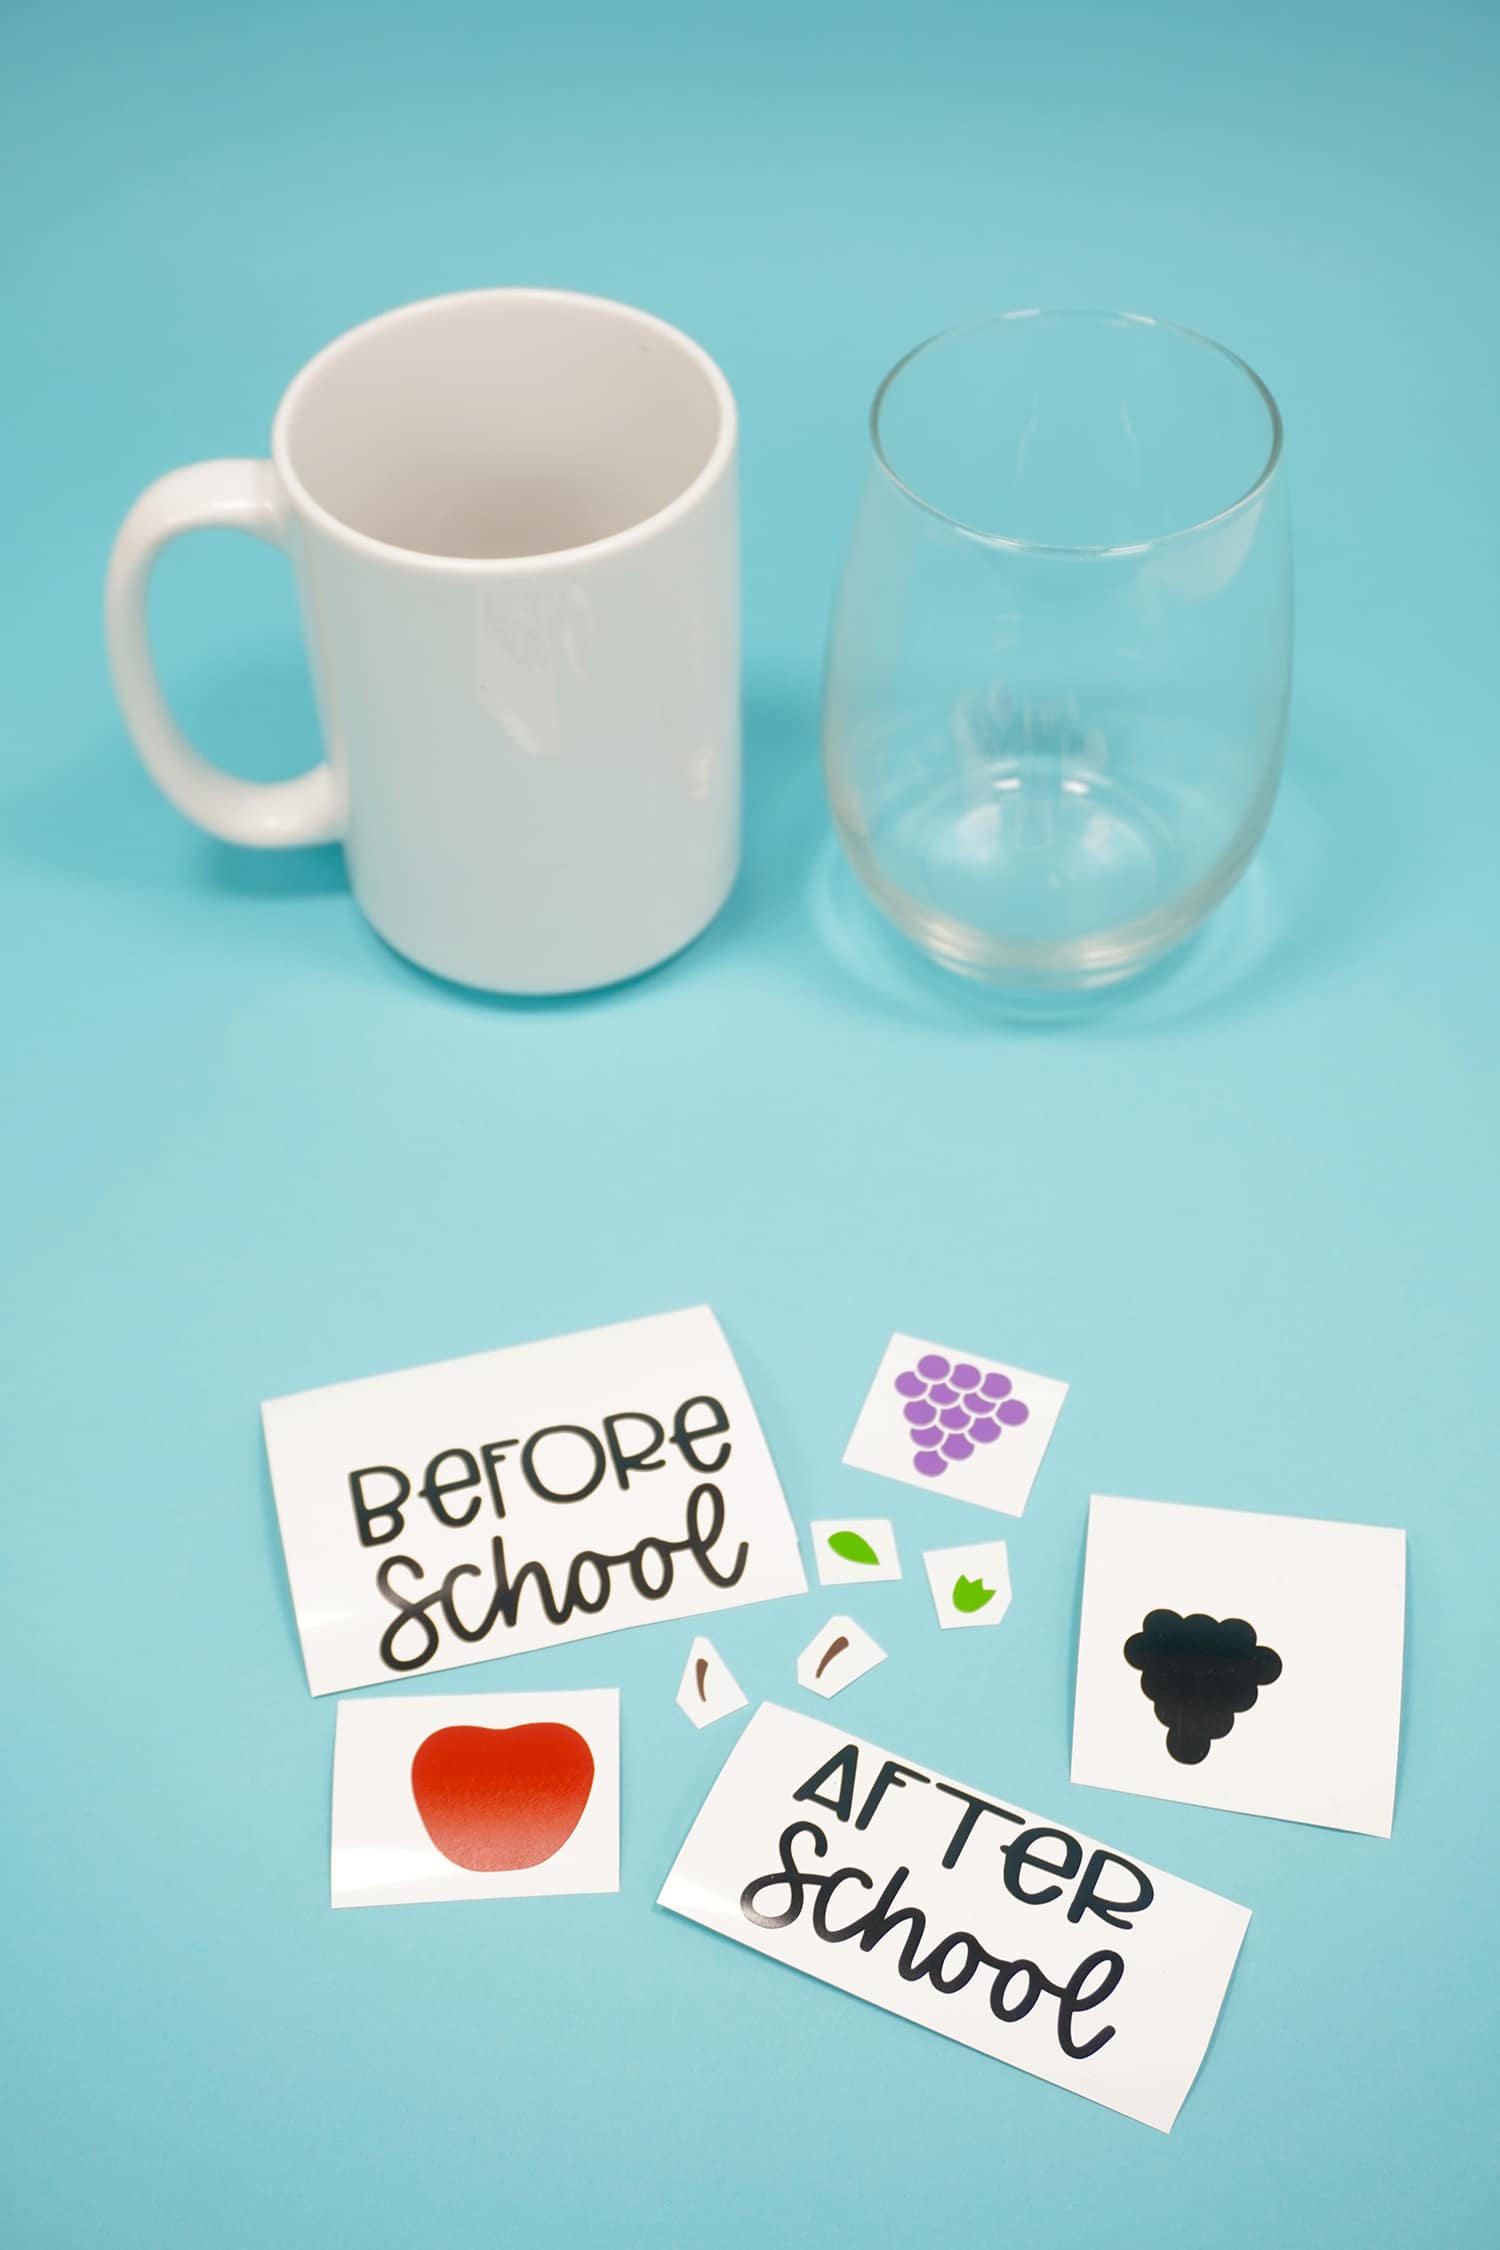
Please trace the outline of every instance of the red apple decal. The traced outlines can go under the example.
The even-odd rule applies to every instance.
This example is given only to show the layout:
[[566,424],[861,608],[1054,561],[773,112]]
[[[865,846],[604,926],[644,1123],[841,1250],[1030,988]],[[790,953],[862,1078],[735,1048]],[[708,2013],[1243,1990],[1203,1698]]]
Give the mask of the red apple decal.
[[589,1744],[574,1728],[555,1722],[538,1722],[503,1730],[464,1725],[441,1728],[421,1742],[412,1760],[411,1785],[417,1809],[433,1845],[452,1862],[473,1872],[513,1871],[537,1866],[556,1854],[577,1828],[591,1793],[596,1768]]

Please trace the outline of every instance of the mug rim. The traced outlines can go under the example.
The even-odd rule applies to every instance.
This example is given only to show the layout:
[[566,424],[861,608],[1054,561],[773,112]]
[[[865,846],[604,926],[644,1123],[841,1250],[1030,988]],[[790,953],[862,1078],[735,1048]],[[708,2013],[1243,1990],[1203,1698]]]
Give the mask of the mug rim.
[[[1284,432],[1279,406],[1268,385],[1244,358],[1205,333],[1151,314],[1087,306],[1018,308],[959,323],[927,336],[895,362],[879,384],[869,409],[868,430],[876,465],[891,485],[905,498],[959,536],[1002,552],[1046,558],[1096,560],[1147,554],[1169,544],[1217,528],[1261,498],[1276,472],[1282,456]],[[1215,354],[1248,379],[1267,410],[1271,436],[1265,460],[1249,486],[1235,498],[1201,518],[1139,540],[1104,544],[1074,544],[1034,541],[972,525],[925,497],[901,476],[886,453],[881,432],[881,411],[895,383],[917,359],[939,346],[1011,324],[1030,321],[1071,322],[1153,328],[1177,341]]]
[[[530,286],[501,286],[440,293],[391,308],[354,325],[326,343],[293,375],[276,408],[271,431],[271,458],[292,508],[341,545],[373,559],[428,571],[469,575],[527,575],[624,552],[659,534],[687,514],[724,475],[734,456],[738,432],[737,406],[726,376],[708,352],[687,333],[659,317],[624,302],[586,292]],[[581,544],[516,556],[456,556],[402,546],[357,530],[315,497],[290,460],[290,422],[313,379],[373,333],[417,321],[439,309],[488,301],[543,305],[567,304],[609,314],[678,348],[705,377],[718,409],[718,427],[708,458],[684,488],[659,509],[617,531]]]

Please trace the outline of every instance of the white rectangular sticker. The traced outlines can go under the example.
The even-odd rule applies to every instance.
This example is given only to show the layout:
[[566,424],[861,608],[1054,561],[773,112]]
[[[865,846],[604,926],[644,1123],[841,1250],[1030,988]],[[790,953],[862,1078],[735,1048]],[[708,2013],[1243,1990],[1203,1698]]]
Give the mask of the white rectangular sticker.
[[1388,1837],[1392,1828],[1400,1731],[1405,1611],[1405,1533],[1399,1529],[1096,1495],[1091,1502],[1078,1655],[1072,1766],[1074,1782]]
[[711,1310],[700,1307],[272,1400],[262,1410],[270,1470],[309,1685],[315,1694],[456,1666],[658,1620],[688,1617],[805,1591],[806,1582],[793,1525],[762,1431],[726,1339]]
[[898,1332],[890,1339],[843,1456],[845,1465],[1017,1517],[1023,1512],[1067,1394],[1067,1383]]
[[885,1660],[886,1653],[856,1621],[842,1614],[831,1618],[800,1655],[796,1670],[800,1687],[825,1699],[831,1699]]
[[331,1896],[334,1907],[618,1891],[619,1885],[619,1692],[611,1689],[529,1694],[397,1697],[340,1703],[337,1714],[332,1811]]
[[900,1579],[902,1574],[897,1544],[890,1519],[842,1518],[815,1520],[808,1527],[820,1584],[839,1585]]
[[913,1763],[897,1760],[832,1724],[765,1703],[749,1722],[705,1801],[659,1896],[666,1908],[880,2007],[1164,2131],[1170,2130],[1207,2049],[1249,1918],[1248,1909]]
[[1005,1540],[927,1551],[923,1557],[939,1625],[943,1629],[961,1629],[999,1625],[1007,1612],[1013,1595]]
[[745,1707],[748,1699],[710,1640],[698,1635],[692,1642],[676,1696],[678,1706],[699,1730]]

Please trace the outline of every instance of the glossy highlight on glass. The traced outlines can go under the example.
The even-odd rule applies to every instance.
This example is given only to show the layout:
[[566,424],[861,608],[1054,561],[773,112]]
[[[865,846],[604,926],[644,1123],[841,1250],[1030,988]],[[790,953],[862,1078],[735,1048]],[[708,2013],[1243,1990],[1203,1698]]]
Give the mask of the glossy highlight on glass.
[[911,351],[882,382],[870,414],[873,455],[833,623],[824,693],[824,768],[838,836],[866,889],[895,924],[941,964],[1022,993],[1111,985],[1153,962],[1193,931],[1243,873],[1266,826],[1280,777],[1291,679],[1293,573],[1280,415],[1268,388],[1239,357],[1196,333],[1136,314],[1022,311],[946,332]]

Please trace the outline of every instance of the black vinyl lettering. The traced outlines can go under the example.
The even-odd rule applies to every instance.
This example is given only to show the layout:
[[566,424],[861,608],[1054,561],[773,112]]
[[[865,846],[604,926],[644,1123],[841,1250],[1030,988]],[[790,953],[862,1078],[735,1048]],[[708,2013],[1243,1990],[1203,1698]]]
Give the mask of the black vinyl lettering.
[[[474,1520],[482,1504],[482,1492],[478,1489],[479,1469],[473,1455],[464,1448],[449,1448],[435,1457],[428,1465],[420,1492],[439,1521],[451,1528],[461,1528]],[[472,1500],[460,1513],[451,1513],[446,1505],[447,1495],[457,1492],[468,1492],[472,1489]],[[448,1462],[460,1463],[461,1474],[445,1477],[441,1473]]]
[[748,1544],[742,1541],[724,1568],[713,1555],[724,1528],[725,1504],[715,1485],[702,1484],[690,1494],[683,1535],[677,1539],[650,1537],[616,1554],[584,1550],[574,1557],[560,1596],[554,1589],[547,1568],[537,1559],[528,1560],[512,1571],[502,1534],[491,1537],[492,1592],[483,1612],[467,1620],[458,1607],[456,1591],[462,1581],[485,1575],[476,1562],[456,1564],[437,1585],[419,1594],[399,1590],[394,1574],[404,1571],[415,1584],[425,1584],[423,1567],[407,1555],[388,1558],[376,1573],[377,1590],[398,1614],[380,1639],[381,1663],[394,1672],[412,1671],[431,1661],[440,1646],[439,1618],[457,1638],[469,1644],[483,1640],[498,1627],[515,1628],[527,1587],[533,1588],[540,1615],[551,1625],[563,1624],[576,1612],[595,1616],[608,1605],[622,1569],[639,1597],[651,1603],[663,1599],[674,1584],[679,1560],[692,1563],[712,1586],[726,1588],[737,1584],[748,1564]]
[[875,1812],[888,1789],[892,1787],[904,1788],[907,1778],[928,1784],[932,1778],[923,1771],[886,1759],[872,1786],[855,1823],[856,1829],[862,1831],[869,1826]]
[[[726,1511],[722,1494],[714,1484],[704,1483],[694,1488],[689,1500],[685,1546],[707,1578],[716,1586],[727,1587],[738,1584],[747,1566],[749,1553],[748,1544],[742,1540],[737,1550],[735,1560],[727,1571],[720,1571],[709,1559],[709,1552],[716,1544],[723,1530]],[[706,1506],[711,1526],[705,1529],[701,1519]]]
[[[911,1872],[897,1867],[880,1892],[852,1921],[835,1926],[829,1917],[833,1901],[846,1885],[872,1892],[875,1880],[863,1869],[852,1866],[822,1871],[798,1865],[798,1845],[809,1843],[814,1861],[828,1857],[828,1837],[816,1823],[798,1819],[783,1829],[778,1846],[779,1867],[744,1886],[739,1902],[742,1915],[760,1929],[781,1930],[797,1924],[810,1900],[809,1926],[820,1941],[831,1944],[854,1943],[870,1954],[895,1931],[903,1932],[894,1967],[904,1983],[926,1982],[943,1996],[963,1992],[982,1971],[991,1979],[986,2005],[997,2020],[1012,2024],[1028,2016],[1045,1995],[1057,2004],[1056,2034],[1061,2051],[1071,2059],[1086,2060],[1114,2038],[1115,2026],[1105,2025],[1085,2039],[1075,2036],[1076,2018],[1100,2006],[1117,1988],[1125,1971],[1122,1956],[1109,1950],[1092,1953],[1063,1984],[1052,1981],[1037,1963],[1026,1958],[1006,1959],[990,1953],[973,1933],[959,1929],[942,1938],[923,1954],[929,1917],[918,1907],[898,1904]],[[842,1768],[839,1817],[844,1820],[853,1798],[854,1745],[849,1745],[799,1788],[798,1798],[826,1804],[816,1792]],[[1061,1836],[1065,1843],[1077,1843],[1064,1832],[1041,1828],[1028,1831],[1016,1865],[1032,1864],[1060,1874],[1051,1863],[1031,1856],[1030,1845],[1041,1838]]]
[[864,1917],[858,1941],[861,1952],[870,1953],[896,1928],[905,1926],[905,1933],[898,1958],[898,1972],[905,1981],[914,1981],[917,1973],[914,1964],[926,1931],[927,1917],[921,1909],[914,1907],[898,1907],[894,1904],[909,1877],[910,1869],[903,1866],[897,1868]]
[[[805,1888],[810,1878],[797,1869],[793,1848],[800,1837],[807,1836],[813,1839],[815,1856],[826,1856],[827,1841],[822,1831],[812,1822],[796,1822],[785,1828],[779,1843],[780,1869],[749,1884],[742,1892],[739,1904],[744,1917],[759,1927],[771,1929],[784,1928],[795,1922],[801,1914]],[[763,1914],[752,1902],[766,1890],[784,1888],[788,1891],[788,1904],[784,1912]]]
[[501,1457],[518,1443],[512,1437],[503,1440],[488,1442],[481,1447],[480,1456],[496,1516],[501,1519],[505,1517],[506,1511],[501,1491],[498,1472]]
[[[662,1599],[671,1590],[674,1576],[674,1543],[656,1538],[647,1538],[642,1540],[626,1559],[630,1579],[637,1592],[645,1599],[653,1601]],[[646,1574],[645,1564],[648,1554],[657,1557],[660,1574],[659,1582],[652,1585]]]
[[[959,1931],[940,1942],[922,1965],[924,1974],[938,1992],[949,1994],[965,1989],[987,1956],[977,1939],[967,1932]],[[962,1968],[955,1972],[945,1968],[948,1955],[961,1948]]]
[[[376,1465],[351,1472],[348,1479],[360,1542],[365,1547],[381,1545],[400,1535],[403,1528],[402,1507],[410,1495],[410,1481],[400,1469],[390,1466]],[[364,1480],[379,1477],[393,1479],[397,1488],[393,1496],[372,1505],[364,1496]],[[377,1532],[373,1526],[381,1517],[388,1520],[389,1528]]]
[[[605,1439],[617,1483],[622,1491],[628,1489],[631,1474],[638,1471],[647,1472],[661,1469],[665,1464],[659,1456],[665,1437],[663,1425],[649,1414],[628,1411],[606,1416],[603,1421]],[[648,1442],[639,1450],[629,1451],[621,1444],[620,1425],[629,1423],[642,1425],[651,1433]]]
[[[377,1586],[382,1596],[398,1610],[397,1622],[388,1627],[380,1643],[380,1658],[389,1669],[399,1672],[417,1669],[435,1654],[439,1645],[438,1631],[430,1616],[431,1605],[442,1598],[443,1587],[416,1601],[397,1593],[392,1584],[392,1575],[399,1569],[409,1574],[414,1581],[422,1581],[425,1575],[419,1563],[409,1556],[385,1558],[377,1572]],[[396,1643],[408,1624],[414,1624],[424,1636],[424,1645],[414,1653],[404,1656],[397,1653]]]
[[[569,1575],[566,1604],[569,1609],[576,1608],[589,1615],[597,1614],[608,1602],[611,1590],[611,1581],[606,1559],[595,1552],[585,1550],[575,1556]],[[592,1595],[584,1592],[585,1571],[592,1571],[594,1581]]]
[[[706,1393],[685,1400],[677,1409],[670,1441],[693,1469],[704,1475],[714,1475],[723,1469],[730,1457],[732,1446],[727,1441],[717,1449],[712,1459],[701,1459],[696,1449],[699,1441],[722,1435],[729,1430],[729,1419],[721,1402]],[[689,1415],[698,1407],[708,1408],[708,1418],[694,1427],[689,1424]]]
[[[849,1821],[853,1808],[853,1796],[857,1771],[858,1752],[856,1744],[849,1743],[841,1749],[793,1792],[794,1800],[814,1803],[834,1814],[841,1823]],[[836,1772],[840,1776],[838,1795],[834,1799],[818,1794],[822,1787]]]
[[[1091,2039],[1078,2043],[1072,2037],[1073,2018],[1079,2013],[1097,2006],[1114,1992],[1124,1973],[1124,1959],[1114,1951],[1102,1950],[1089,1955],[1077,1968],[1060,1995],[1058,2037],[1064,2053],[1074,2059],[1085,2059],[1099,2050],[1115,2035],[1115,2026],[1105,2026]],[[1092,1971],[1102,1967],[1104,1973],[1092,1991],[1087,1988]]]
[[456,1564],[445,1575],[438,1594],[447,1622],[462,1640],[475,1641],[482,1638],[488,1626],[485,1620],[473,1628],[465,1626],[458,1612],[454,1596],[455,1589],[459,1581],[469,1577],[480,1578],[483,1574],[477,1564]]
[[[1057,1828],[1042,1826],[1025,1830],[1004,1848],[1004,1884],[1010,1894],[1025,1903],[1046,1904],[1061,1896],[1064,1883],[1071,1881],[1082,1863],[1082,1847],[1077,1838]],[[1063,1879],[1029,1890],[1023,1887],[1021,1877],[1028,1866]],[[1061,1864],[1040,1856],[1034,1847],[1043,1839],[1055,1839],[1063,1847]]]
[[[521,1452],[522,1473],[532,1490],[545,1500],[562,1504],[571,1504],[588,1497],[602,1482],[607,1467],[604,1449],[592,1431],[580,1425],[559,1424],[548,1426],[532,1434],[526,1441]],[[538,1450],[546,1439],[565,1435],[580,1438],[589,1450],[592,1467],[587,1480],[576,1490],[555,1491],[542,1481],[536,1458]]]
[[[1055,1991],[1033,1961],[1021,1959],[1015,1961],[998,1963],[989,1998],[990,2011],[1001,2021],[1008,2023],[1018,2021],[1028,2015],[1043,1989]],[[1013,2000],[1008,1997],[1012,1986],[1018,1978],[1023,1980],[1020,1996]]]
[[823,1879],[821,1891],[813,1907],[812,1923],[817,1936],[827,1942],[837,1943],[859,1934],[863,1918],[842,1929],[831,1928],[827,1920],[830,1903],[840,1886],[847,1882],[854,1882],[867,1891],[874,1889],[873,1879],[861,1869],[851,1867],[838,1870]]
[[[1091,1855],[1068,1911],[1068,1921],[1077,1923],[1087,1911],[1096,1914],[1111,1927],[1124,1930],[1132,1927],[1128,1917],[1148,1908],[1154,1896],[1154,1887],[1146,1872],[1125,1858],[1101,1848],[1096,1848]],[[1099,1895],[1100,1878],[1110,1865],[1124,1870],[1134,1881],[1136,1889],[1133,1898],[1104,1898]]]
[[981,1814],[987,1811],[1020,1826],[1021,1816],[948,1782],[939,1781],[935,1784],[939,1791],[961,1800],[966,1807],[941,1862],[943,1869],[951,1869],[957,1862]]

